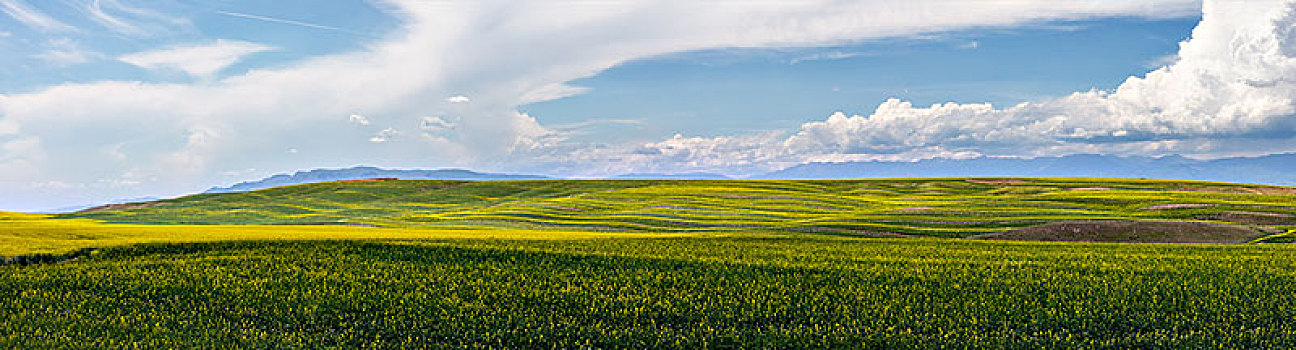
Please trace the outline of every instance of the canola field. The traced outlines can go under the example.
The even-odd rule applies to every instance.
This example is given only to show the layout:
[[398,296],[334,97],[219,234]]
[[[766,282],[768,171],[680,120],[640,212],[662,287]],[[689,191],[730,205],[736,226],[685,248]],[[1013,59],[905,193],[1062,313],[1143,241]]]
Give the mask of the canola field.
[[1296,348],[1296,251],[1285,245],[1211,245],[1032,243],[910,239],[855,238],[796,234],[696,237],[541,240],[253,241],[195,244],[148,244],[103,249],[68,262],[0,268],[0,348],[689,348]]
[[176,224],[334,224],[399,227],[544,229],[627,232],[725,232],[760,231],[805,232],[865,236],[911,236],[956,238],[992,234],[1054,222],[1112,220],[1196,222],[1250,227],[1256,232],[1253,238],[1290,239],[1286,232],[1296,228],[1296,189],[1287,187],[1184,181],[1036,178],[828,180],[824,181],[510,181],[484,182],[422,181],[338,182],[297,185],[246,193],[207,194],[71,215],[117,223]]
[[[836,181],[535,181],[501,182],[401,181],[306,184],[247,193],[207,194],[64,215],[0,214],[0,348],[1040,348],[1296,348],[1296,246],[1281,243],[1296,241],[1296,190],[1285,187],[1177,181],[1076,179],[896,179]],[[980,238],[1053,239],[1070,235],[1109,241],[1167,234],[1161,229],[1183,229],[1192,241],[1250,244],[1173,244],[1002,241]]]

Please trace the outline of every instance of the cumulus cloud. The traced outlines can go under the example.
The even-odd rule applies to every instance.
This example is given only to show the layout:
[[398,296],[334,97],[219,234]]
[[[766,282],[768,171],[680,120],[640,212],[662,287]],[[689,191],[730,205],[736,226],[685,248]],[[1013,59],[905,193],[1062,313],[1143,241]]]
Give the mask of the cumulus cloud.
[[985,104],[947,104],[916,108],[907,102],[888,100],[871,115],[847,117],[839,113],[821,122],[807,123],[783,145],[796,152],[851,153],[888,153],[933,146],[951,149],[984,149],[998,153],[1014,153],[1013,148],[1036,148],[1070,143],[1101,144],[1236,137],[1284,138],[1296,136],[1296,44],[1296,3],[1276,1],[1206,2],[1203,19],[1188,41],[1182,43],[1178,61],[1139,77],[1131,77],[1112,92],[1100,91],[1079,92],[1059,99],[998,108]]
[[420,123],[420,128],[423,130],[437,132],[450,130],[454,128],[454,124],[440,117],[424,117]]
[[129,54],[118,57],[120,61],[146,69],[153,70],[173,70],[180,71],[197,78],[209,78],[229,66],[242,60],[245,56],[261,52],[275,50],[275,47],[256,43],[234,40],[218,39],[211,43],[175,46],[161,50]]
[[465,103],[470,101],[471,100],[467,97],[462,95],[457,95],[455,96],[451,96],[445,100],[449,103]]
[[375,136],[369,139],[369,142],[374,143],[383,143],[388,141],[396,137],[399,133],[398,131],[392,128],[387,128],[382,130]]
[[350,123],[362,125],[369,125],[370,121],[365,117],[361,115],[357,114],[351,114],[348,118],[348,122]]
[[[738,47],[763,48],[837,45],[854,40],[915,35],[971,27],[1002,26],[1103,16],[1183,16],[1198,11],[1194,0],[1144,1],[1043,0],[1003,2],[896,1],[702,2],[684,0],[605,3],[575,1],[559,7],[551,2],[438,2],[391,0],[386,7],[406,22],[401,28],[357,51],[314,57],[289,64],[214,77],[246,55],[271,49],[259,44],[228,40],[170,48],[123,56],[121,60],[147,69],[176,70],[201,78],[194,83],[157,83],[122,81],[70,83],[18,94],[0,95],[0,129],[11,129],[15,138],[38,138],[39,156],[10,158],[8,170],[23,167],[68,183],[94,183],[100,178],[127,179],[159,195],[193,191],[225,180],[205,169],[280,169],[348,165],[361,160],[405,167],[470,166],[487,169],[517,167],[534,159],[555,159],[571,145],[566,135],[543,126],[534,116],[518,112],[518,105],[566,97],[586,91],[566,84],[627,61],[685,51]],[[373,138],[370,131],[327,121],[356,111],[383,116],[384,124],[417,127],[427,115],[454,115],[452,135],[403,139],[379,150],[358,146]],[[754,161],[780,152],[750,150],[743,136],[710,148],[698,139],[686,137],[651,146],[688,166],[736,159],[707,153],[737,152]],[[1,172],[0,198],[67,200],[84,197],[85,191],[35,192],[24,190],[32,179]],[[105,149],[120,144],[123,157],[94,157],[85,149]],[[0,0],[0,7],[13,18],[25,7],[17,0]],[[264,149],[301,149],[291,160],[270,156]],[[447,103],[442,96],[472,95],[472,103]],[[583,152],[592,160],[602,152]]]
[[980,155],[1034,156],[1086,152],[1152,154],[1183,153],[1209,154],[1229,149],[1229,144],[1241,140],[1270,139],[1269,152],[1291,151],[1296,135],[1296,1],[1206,1],[1201,22],[1194,30],[1190,39],[1182,43],[1176,60],[1141,77],[1130,77],[1113,91],[1078,92],[1058,99],[1024,103],[1001,108],[986,104],[945,103],[923,107],[893,98],[884,102],[870,115],[833,114],[825,120],[807,123],[782,140],[758,139],[761,143],[735,148],[732,136],[703,139],[677,137],[667,141],[677,148],[658,157],[660,162],[675,163],[682,167],[723,168],[734,159],[750,159],[776,168],[777,164],[821,160],[911,159],[930,157],[962,157]]

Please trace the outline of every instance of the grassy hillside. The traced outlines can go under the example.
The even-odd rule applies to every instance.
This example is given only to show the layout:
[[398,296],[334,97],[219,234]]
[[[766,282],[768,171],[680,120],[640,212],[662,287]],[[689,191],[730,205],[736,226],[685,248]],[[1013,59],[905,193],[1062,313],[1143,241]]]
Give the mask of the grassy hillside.
[[558,240],[419,240],[395,242],[246,242],[203,244],[154,244],[115,248],[57,264],[0,267],[0,348],[689,348],[1296,348],[1296,304],[1289,293],[1296,287],[1296,251],[1285,245],[1167,245],[991,242],[979,241],[870,239],[798,235],[735,235],[726,237],[634,238]]
[[[1115,242],[1280,242],[1296,239],[1296,188],[1216,183],[1079,179],[902,179],[847,181],[531,181],[509,182],[391,181],[296,185],[247,193],[207,194],[156,202],[114,206],[75,215],[51,216],[0,213],[0,256],[21,255],[0,268],[0,348],[855,348],[1296,348],[1296,246],[1275,244],[1190,245],[950,240],[936,236],[1007,240],[1085,240]],[[876,236],[920,237],[915,239],[880,239]]]
[[692,235],[688,233],[615,233],[584,231],[576,231],[497,229],[484,230],[466,229],[451,230],[441,229],[390,228],[311,225],[166,225],[108,224],[86,219],[51,219],[38,216],[15,214],[7,219],[0,211],[0,265],[7,258],[41,255],[47,255],[52,258],[88,249],[146,243],[189,243],[239,241],[349,240],[398,240],[421,239],[457,240],[468,239],[553,240],[610,237],[626,238],[641,237],[662,237]]
[[1043,224],[1098,220],[1190,222],[1189,231],[1216,232],[1231,230],[1229,243],[1277,234],[1269,240],[1283,240],[1283,233],[1296,227],[1296,189],[1272,186],[1180,181],[1036,178],[1020,179],[959,179],[813,180],[809,181],[517,181],[481,182],[426,181],[336,182],[289,186],[247,193],[208,194],[71,215],[119,223],[175,224],[342,224],[405,227],[561,229],[656,232],[692,232],[755,231],[808,232],[871,236],[993,237],[1000,233]]

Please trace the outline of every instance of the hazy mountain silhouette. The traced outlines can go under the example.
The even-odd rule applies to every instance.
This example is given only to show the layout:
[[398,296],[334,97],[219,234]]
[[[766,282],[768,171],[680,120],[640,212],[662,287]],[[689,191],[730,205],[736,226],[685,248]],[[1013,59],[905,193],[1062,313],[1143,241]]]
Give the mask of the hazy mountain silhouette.
[[203,193],[218,193],[251,191],[292,184],[349,180],[359,180],[375,178],[394,178],[404,180],[462,180],[485,181],[512,180],[536,180],[553,179],[545,176],[483,173],[460,169],[416,170],[396,170],[365,166],[358,166],[353,168],[335,169],[317,169],[306,171],[301,171],[291,174],[279,174],[255,181],[242,182],[226,187],[213,187]]

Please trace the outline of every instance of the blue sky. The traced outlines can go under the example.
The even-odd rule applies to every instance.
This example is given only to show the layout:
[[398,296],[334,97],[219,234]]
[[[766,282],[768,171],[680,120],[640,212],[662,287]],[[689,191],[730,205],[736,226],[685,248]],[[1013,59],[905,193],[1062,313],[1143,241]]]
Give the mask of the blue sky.
[[719,135],[769,130],[786,130],[840,111],[850,114],[868,114],[883,100],[894,97],[925,105],[945,102],[1011,104],[1056,97],[1091,89],[1111,90],[1131,76],[1165,64],[1201,18],[1194,17],[1154,19],[1120,18],[1041,23],[1012,28],[978,28],[952,33],[940,33],[918,38],[895,38],[867,41],[839,46],[771,50],[755,49],[726,49],[672,54],[629,62],[571,84],[591,88],[586,94],[520,107],[545,123],[568,124],[599,120],[635,120],[643,123],[609,123],[604,133],[591,137],[620,138],[630,131],[644,138],[663,138],[674,134]]
[[812,161],[910,160],[940,157],[1029,157],[1085,153],[1211,158],[1296,151],[1296,7],[1282,0],[1230,1],[1161,0],[887,1],[706,2],[684,1],[276,1],[0,0],[0,185],[0,210],[31,210],[139,196],[170,196],[298,169],[371,165],[399,168],[459,168],[583,177],[652,172],[712,172],[742,177]]
[[[115,27],[87,13],[96,1],[12,1],[7,4],[36,11],[66,26],[53,28],[34,27],[11,17],[0,17],[0,47],[7,54],[0,57],[0,93],[21,93],[63,83],[107,80],[184,81],[187,76],[163,72],[153,72],[113,59],[117,56],[174,45],[201,42],[218,38],[259,43],[276,47],[273,51],[252,55],[227,68],[227,74],[254,68],[283,66],[306,57],[357,50],[398,28],[399,19],[364,1],[331,1],[327,2],[294,0],[276,1],[163,1],[146,2],[110,1],[100,2],[99,7],[104,14],[123,24]],[[319,25],[315,28],[287,21]],[[52,52],[65,52],[67,55],[48,55]],[[271,18],[286,20],[282,22],[267,20]]]

